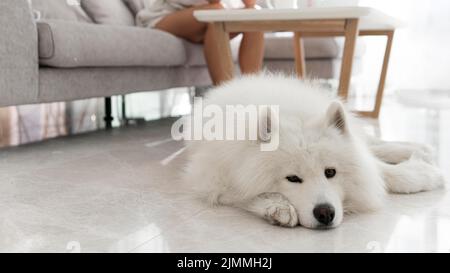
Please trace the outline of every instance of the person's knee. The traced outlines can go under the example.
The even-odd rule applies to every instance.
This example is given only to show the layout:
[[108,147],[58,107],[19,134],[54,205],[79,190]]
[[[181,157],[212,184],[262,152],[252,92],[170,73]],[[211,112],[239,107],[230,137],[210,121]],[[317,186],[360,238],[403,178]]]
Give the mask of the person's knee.
[[214,10],[224,9],[224,7],[219,1],[218,3],[214,3],[205,5],[202,9],[216,9]]
[[192,37],[188,40],[191,40],[189,41],[193,43],[197,43],[199,44],[203,43],[204,39],[204,34],[200,34],[198,35],[197,35],[193,37]]
[[[204,29],[202,32],[195,35],[194,35],[188,39],[190,42],[197,43],[203,43],[204,41],[205,35],[208,30],[210,26],[210,24],[206,23],[204,23]],[[194,6],[194,10],[217,10],[224,9],[224,7],[219,1],[219,3],[205,4],[207,5],[198,6],[196,9]]]

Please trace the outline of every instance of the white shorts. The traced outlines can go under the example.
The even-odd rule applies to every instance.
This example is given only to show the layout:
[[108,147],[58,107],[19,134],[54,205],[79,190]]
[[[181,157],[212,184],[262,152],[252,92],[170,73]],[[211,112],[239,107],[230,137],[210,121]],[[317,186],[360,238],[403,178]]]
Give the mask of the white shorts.
[[136,19],[136,25],[143,27],[154,28],[157,23],[166,16],[175,11],[171,10],[166,10],[162,11],[154,12],[147,10],[142,10],[137,14]]

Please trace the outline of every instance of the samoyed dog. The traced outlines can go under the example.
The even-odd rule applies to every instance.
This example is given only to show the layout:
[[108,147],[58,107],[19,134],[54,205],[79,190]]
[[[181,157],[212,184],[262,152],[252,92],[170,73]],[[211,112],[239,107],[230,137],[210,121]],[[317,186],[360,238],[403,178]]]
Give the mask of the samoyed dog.
[[[203,106],[214,105],[226,110],[226,106],[245,105],[265,106],[268,111],[258,111],[258,135],[257,139],[233,140],[215,139],[188,141],[187,146],[188,162],[185,171],[185,178],[212,203],[241,208],[265,219],[270,223],[288,227],[300,225],[309,228],[330,228],[338,226],[342,222],[345,213],[358,213],[376,210],[382,206],[387,193],[414,193],[436,189],[444,185],[443,175],[433,162],[431,149],[426,146],[412,143],[389,143],[367,136],[362,129],[362,121],[352,115],[338,98],[331,96],[329,92],[312,83],[287,76],[264,73],[233,80],[213,89],[203,102]],[[265,151],[260,146],[276,139],[276,149]],[[278,106],[276,114],[269,106]],[[228,125],[220,130],[230,130]]]

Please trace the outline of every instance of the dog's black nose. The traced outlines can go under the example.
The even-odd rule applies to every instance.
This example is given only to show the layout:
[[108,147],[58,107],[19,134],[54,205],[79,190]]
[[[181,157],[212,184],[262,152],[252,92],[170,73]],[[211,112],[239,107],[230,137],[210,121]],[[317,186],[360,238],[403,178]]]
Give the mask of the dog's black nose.
[[315,207],[313,211],[314,216],[317,220],[319,222],[322,224],[326,225],[330,225],[331,224],[333,220],[335,215],[335,211],[334,207],[328,204],[320,204]]

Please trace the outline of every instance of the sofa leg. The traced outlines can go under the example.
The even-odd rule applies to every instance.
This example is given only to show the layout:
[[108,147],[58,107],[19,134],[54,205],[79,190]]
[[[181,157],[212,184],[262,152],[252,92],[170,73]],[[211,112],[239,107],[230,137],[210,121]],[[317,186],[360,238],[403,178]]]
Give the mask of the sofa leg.
[[122,98],[121,103],[121,108],[122,118],[123,124],[128,125],[128,119],[126,115],[126,97],[127,96],[123,95],[120,97]]
[[111,97],[105,97],[105,115],[104,119],[105,123],[105,128],[107,129],[111,129],[112,127],[112,123],[113,119],[112,114],[112,110]]

